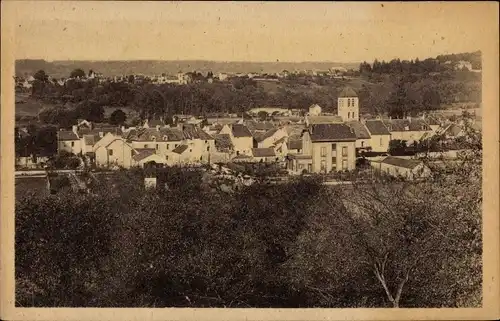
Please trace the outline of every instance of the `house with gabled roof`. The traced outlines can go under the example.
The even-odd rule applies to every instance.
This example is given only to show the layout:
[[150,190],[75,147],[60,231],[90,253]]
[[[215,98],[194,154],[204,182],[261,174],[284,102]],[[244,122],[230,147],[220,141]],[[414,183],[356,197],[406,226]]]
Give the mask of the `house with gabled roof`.
[[253,137],[249,129],[243,124],[226,124],[221,130],[218,134],[229,134],[234,147],[234,149],[237,155],[242,154],[251,155],[251,150],[253,147]]
[[148,164],[152,164],[152,163],[156,165],[160,164],[164,165],[168,163],[167,159],[157,154],[155,149],[136,149],[136,154],[132,157],[134,166],[144,167]]
[[309,126],[302,134],[302,143],[303,151],[299,154],[288,153],[288,167],[292,172],[299,173],[305,170],[314,173],[328,173],[334,171],[351,170],[355,169],[356,159],[356,135],[353,129],[347,125],[342,123],[336,124],[318,124]]
[[370,134],[370,146],[373,152],[386,153],[389,149],[389,143],[391,139],[391,133],[381,120],[374,119],[376,120],[366,120],[364,124]]
[[58,152],[64,151],[75,154],[80,154],[82,150],[80,138],[75,132],[66,130],[61,130],[57,132],[57,140]]
[[368,130],[363,122],[355,120],[351,120],[344,123],[348,126],[353,130],[356,136],[356,147],[357,151],[370,151],[372,150],[371,145],[371,136]]
[[421,118],[413,118],[409,117],[405,119],[382,119],[383,123],[390,131],[392,140],[403,140],[409,142],[409,143],[421,140],[422,136],[426,133],[431,133],[432,131],[431,127]]
[[376,170],[392,176],[399,177],[403,177],[410,180],[427,177],[431,175],[430,169],[426,166],[422,160],[417,159],[405,158],[392,156],[388,156],[377,161],[373,160],[370,163],[372,167]]
[[129,168],[135,165],[133,158],[137,153],[129,142],[120,136],[116,136],[110,133],[108,133],[93,146],[93,152],[95,156],[95,162],[98,167],[112,167],[117,166],[125,168]]
[[278,158],[275,151],[273,147],[269,148],[253,148],[252,151],[252,155],[254,159],[254,161],[259,162],[275,162],[279,160],[279,156]]
[[282,128],[277,128],[275,127],[263,133],[255,134],[254,135],[254,147],[259,148],[265,148],[273,146],[276,142],[280,140],[280,139],[287,138],[288,136],[287,131]]

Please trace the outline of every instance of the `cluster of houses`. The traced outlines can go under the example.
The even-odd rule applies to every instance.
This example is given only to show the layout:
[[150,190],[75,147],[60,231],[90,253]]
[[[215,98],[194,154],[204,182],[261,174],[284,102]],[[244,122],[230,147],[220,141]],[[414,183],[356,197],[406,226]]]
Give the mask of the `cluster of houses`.
[[[319,105],[312,105],[305,117],[289,116],[287,121],[260,121],[253,119],[227,118],[218,118],[206,120],[196,118],[180,119],[176,125],[167,125],[160,119],[146,121],[140,126],[127,128],[92,124],[86,121],[81,121],[70,130],[62,130],[58,132],[58,150],[80,155],[87,161],[99,167],[120,167],[127,168],[154,164],[163,166],[239,162],[267,162],[278,163],[287,168],[290,174],[313,173],[329,173],[333,171],[347,171],[355,169],[357,156],[363,151],[383,154],[388,152],[390,140],[405,140],[409,145],[438,133],[455,137],[461,135],[463,130],[459,125],[435,116],[401,119],[380,118],[370,119],[360,118],[359,109],[359,99],[354,89],[346,87],[339,93],[337,115],[324,115]],[[402,171],[413,170],[417,167],[415,161],[391,156],[374,162],[375,166],[391,168],[400,166]]]

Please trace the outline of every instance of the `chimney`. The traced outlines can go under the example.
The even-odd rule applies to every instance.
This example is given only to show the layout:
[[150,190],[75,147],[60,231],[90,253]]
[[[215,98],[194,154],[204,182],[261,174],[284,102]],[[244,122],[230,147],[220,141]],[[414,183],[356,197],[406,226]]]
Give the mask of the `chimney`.
[[124,125],[121,126],[121,131],[124,132],[125,132],[126,129]]
[[103,132],[99,132],[99,137],[103,138],[102,137],[104,136],[104,133]]

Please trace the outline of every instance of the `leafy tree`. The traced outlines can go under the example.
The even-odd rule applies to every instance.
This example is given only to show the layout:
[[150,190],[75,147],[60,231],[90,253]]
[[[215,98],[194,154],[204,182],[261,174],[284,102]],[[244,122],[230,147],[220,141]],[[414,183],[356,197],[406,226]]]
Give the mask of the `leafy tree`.
[[127,118],[127,115],[120,109],[118,109],[114,111],[113,112],[110,116],[110,121],[109,119],[110,124],[116,125],[120,125],[124,124]]
[[48,80],[48,76],[45,72],[44,70],[40,70],[36,72],[33,77],[34,77],[34,79],[39,81],[43,83],[47,82]]
[[70,78],[84,78],[86,74],[85,73],[82,69],[79,68],[74,70],[70,73]]
[[263,111],[259,111],[257,115],[260,120],[263,121],[267,120],[269,116],[269,114],[267,112]]

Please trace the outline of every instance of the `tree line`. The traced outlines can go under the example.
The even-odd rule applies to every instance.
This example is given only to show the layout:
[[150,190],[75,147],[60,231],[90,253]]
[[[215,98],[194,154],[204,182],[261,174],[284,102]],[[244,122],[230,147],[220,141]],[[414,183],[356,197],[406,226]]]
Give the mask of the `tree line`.
[[[247,77],[232,78],[228,81],[210,83],[199,81],[184,85],[162,84],[153,84],[147,79],[131,81],[118,81],[90,79],[83,81],[74,77],[84,74],[83,70],[75,70],[70,78],[62,85],[49,79],[48,75],[42,71],[36,73],[31,93],[32,97],[54,105],[41,111],[39,119],[44,122],[66,127],[80,117],[99,122],[104,120],[104,108],[110,107],[129,108],[137,111],[138,119],[128,121],[137,123],[141,120],[162,116],[168,120],[175,114],[207,115],[213,113],[232,113],[241,114],[254,107],[270,106],[306,110],[313,102],[321,105],[325,111],[336,113],[338,93],[350,81],[325,77],[295,75],[283,80],[272,90]],[[363,62],[360,67],[361,79],[369,80],[358,89],[362,112],[377,114],[387,114],[397,118],[439,108],[443,105],[466,102],[479,103],[481,99],[481,80],[479,74],[461,71],[448,70],[435,59],[427,59],[423,61],[402,61],[396,59],[387,63],[375,61],[372,65]],[[205,77],[198,73],[192,72],[197,77]]]

